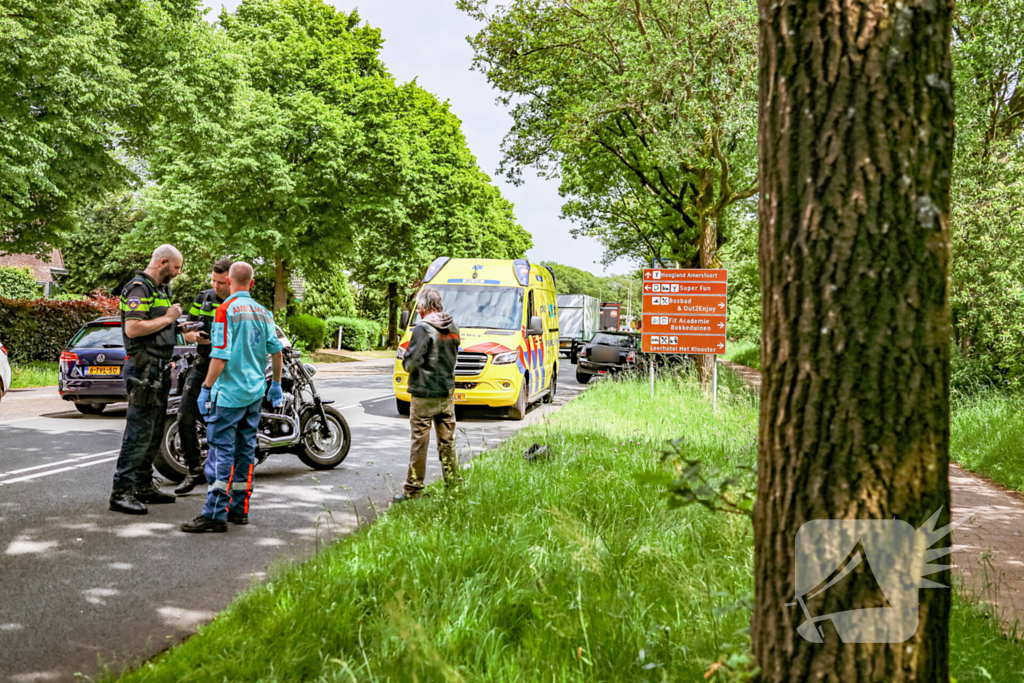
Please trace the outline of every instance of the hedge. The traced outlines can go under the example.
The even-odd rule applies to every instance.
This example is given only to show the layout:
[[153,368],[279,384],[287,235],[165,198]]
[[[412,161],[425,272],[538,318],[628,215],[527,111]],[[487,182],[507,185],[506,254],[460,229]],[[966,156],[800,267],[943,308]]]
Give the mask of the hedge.
[[287,327],[292,336],[292,342],[305,350],[316,351],[323,347],[326,328],[323,321],[313,316],[301,314],[287,318]]
[[39,293],[40,288],[30,268],[26,267],[0,267],[0,297],[13,299],[24,298],[35,298]]
[[381,325],[374,321],[360,318],[338,317],[329,317],[326,322],[326,343],[332,348],[336,347],[339,328],[343,328],[342,339],[342,347],[349,350],[360,351],[374,350],[380,342],[382,331]]
[[104,315],[118,314],[119,308],[118,300],[102,298],[79,301],[61,301],[41,299],[0,299],[0,340],[8,349],[11,360],[15,362],[38,361],[56,362],[69,341],[84,324]]

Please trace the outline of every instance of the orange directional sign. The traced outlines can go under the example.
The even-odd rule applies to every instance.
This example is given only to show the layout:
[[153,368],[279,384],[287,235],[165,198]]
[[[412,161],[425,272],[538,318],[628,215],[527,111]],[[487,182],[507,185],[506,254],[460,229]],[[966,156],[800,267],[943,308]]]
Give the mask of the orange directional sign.
[[707,354],[722,355],[726,351],[727,275],[726,270],[682,269],[645,269],[643,276],[643,330],[642,351],[653,353]]

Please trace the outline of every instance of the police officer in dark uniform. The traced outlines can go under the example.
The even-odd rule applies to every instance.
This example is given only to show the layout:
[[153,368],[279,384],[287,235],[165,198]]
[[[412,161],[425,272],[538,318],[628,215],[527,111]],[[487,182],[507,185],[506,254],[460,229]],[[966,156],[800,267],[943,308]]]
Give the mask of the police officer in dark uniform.
[[120,301],[123,337],[127,358],[123,371],[129,395],[127,422],[113,480],[113,488],[109,503],[110,510],[130,514],[147,514],[146,504],[174,503],[174,496],[160,491],[152,482],[152,465],[163,435],[171,377],[171,360],[176,341],[177,321],[182,311],[180,304],[171,304],[170,281],[180,273],[183,260],[181,253],[171,245],[162,245],[155,250],[146,269],[139,272],[123,289]]
[[178,495],[183,495],[192,491],[196,486],[207,483],[196,425],[199,419],[198,397],[209,368],[212,345],[210,340],[216,310],[230,294],[230,286],[228,282],[228,272],[232,264],[231,258],[223,258],[214,263],[211,275],[212,288],[204,290],[197,295],[188,313],[188,322],[202,322],[202,328],[195,332],[186,333],[185,339],[197,344],[197,356],[188,373],[179,409],[177,426],[182,450],[189,472],[184,481],[173,491]]

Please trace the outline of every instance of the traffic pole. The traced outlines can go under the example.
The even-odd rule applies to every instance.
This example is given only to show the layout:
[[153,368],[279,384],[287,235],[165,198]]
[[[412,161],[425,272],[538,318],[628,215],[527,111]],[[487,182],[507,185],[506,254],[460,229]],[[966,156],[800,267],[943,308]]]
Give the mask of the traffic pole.
[[651,398],[654,399],[654,368],[653,355],[650,360],[650,388]]
[[717,414],[717,357],[713,357],[714,358],[713,375],[713,414]]

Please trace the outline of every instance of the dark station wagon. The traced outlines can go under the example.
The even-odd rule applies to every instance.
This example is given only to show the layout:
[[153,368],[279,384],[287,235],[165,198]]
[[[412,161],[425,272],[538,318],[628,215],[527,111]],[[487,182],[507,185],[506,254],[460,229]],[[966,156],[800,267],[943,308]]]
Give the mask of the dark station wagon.
[[[126,358],[122,335],[120,316],[108,316],[99,318],[84,325],[68,344],[60,356],[58,390],[64,400],[74,402],[76,409],[85,414],[100,414],[108,404],[128,401],[128,392],[121,372]],[[181,356],[195,348],[186,344],[180,333],[174,352],[176,356]],[[172,374],[172,393],[179,373],[175,370]],[[179,359],[176,364],[185,364],[185,359]]]

